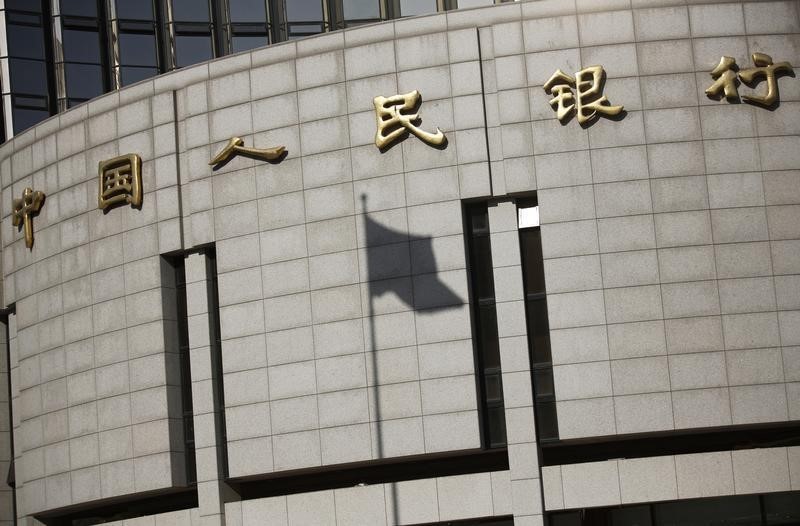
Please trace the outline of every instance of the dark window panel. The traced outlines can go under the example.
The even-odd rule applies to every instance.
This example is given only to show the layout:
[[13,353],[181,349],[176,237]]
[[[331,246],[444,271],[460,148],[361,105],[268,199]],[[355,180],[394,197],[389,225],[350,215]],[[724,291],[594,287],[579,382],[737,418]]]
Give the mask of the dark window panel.
[[342,0],[344,20],[355,20],[376,19],[380,18],[380,5],[378,0]]
[[610,526],[652,526],[650,506],[645,505],[643,506],[629,507],[617,509],[610,510]]
[[180,35],[176,37],[176,44],[177,66],[183,67],[205,61],[213,58],[213,52],[212,43],[210,35]]
[[43,96],[34,96],[16,95],[13,95],[13,106],[23,109],[40,110],[47,110],[47,98]]
[[555,394],[554,391],[554,381],[552,371],[549,367],[545,369],[536,369],[534,372],[534,379],[535,395],[537,399],[542,399],[549,398],[550,400],[554,399]]
[[207,1],[199,0],[172,0],[173,14],[174,21],[209,22],[209,6]]
[[157,67],[156,38],[154,34],[145,34],[121,33],[119,36],[120,61],[123,66],[140,66]]
[[580,511],[572,511],[574,512],[561,513],[550,515],[548,519],[548,524],[551,526],[582,526],[581,513]]
[[795,525],[800,524],[800,496],[796,493],[784,493],[782,494],[768,494],[763,496],[766,520],[767,525],[771,526],[776,525]]
[[528,294],[545,292],[545,286],[543,266],[543,258],[541,246],[540,228],[522,229],[520,233],[522,252],[522,258],[524,262],[524,275],[526,291]]
[[50,116],[48,111],[44,110],[35,110],[29,109],[13,108],[12,112],[13,120],[14,133],[17,134],[42,121]]
[[34,0],[5,0],[4,4],[6,10],[15,10],[37,12],[41,12],[41,2]]
[[474,264],[473,271],[476,277],[474,292],[477,300],[494,300],[493,272],[492,265],[490,239],[488,235],[483,235],[472,238],[471,257]]
[[[60,0],[60,14],[65,15],[91,17],[97,17],[97,0]],[[139,0],[127,0],[130,1],[141,1]]]
[[154,20],[152,3],[148,0],[116,0],[116,15],[118,19],[145,20]]
[[324,20],[322,3],[321,0],[288,0],[286,3],[286,17],[288,22],[314,22]]
[[705,526],[711,524],[729,526],[761,525],[761,512],[758,496],[740,496],[734,497],[694,500],[659,504],[655,506],[655,512],[656,524],[666,526]]
[[541,299],[531,300],[527,301],[527,327],[529,343],[534,364],[551,363],[551,357],[549,337],[549,326],[547,316],[546,299],[542,298]]
[[422,14],[437,12],[437,0],[400,0],[400,6],[401,16],[412,16]]
[[[265,0],[229,0],[230,22],[252,22],[266,20],[266,13]],[[291,3],[296,0],[290,0]]]
[[65,71],[67,95],[70,99],[79,99],[86,100],[100,95],[104,92],[103,85],[103,74],[101,65],[73,64],[67,63],[65,66]]
[[44,60],[44,43],[43,32],[41,27],[14,24],[7,24],[7,31],[9,56],[24,58],[30,58]]
[[486,398],[489,401],[499,402],[502,404],[503,400],[502,379],[501,374],[498,369],[498,372],[491,374],[486,374],[484,383]]
[[63,29],[64,55],[64,60],[70,62],[77,62],[100,63],[100,43],[98,31],[87,31],[83,30]]
[[123,86],[131,85],[142,80],[156,76],[159,73],[157,68],[122,66],[121,69],[121,82]]
[[15,93],[42,95],[47,95],[47,76],[45,63],[41,61],[11,58],[9,61],[11,84],[11,91]]
[[552,401],[550,402],[537,402],[535,409],[536,420],[538,425],[538,438],[543,441],[550,440],[556,440],[559,438],[556,402]]
[[232,52],[235,53],[252,49],[264,46],[268,44],[268,40],[266,34],[261,36],[236,36],[232,37]]
[[500,361],[499,342],[497,328],[497,317],[495,304],[482,306],[477,309],[479,320],[477,320],[479,325],[480,343],[482,350],[484,368],[491,368],[500,367]]
[[494,407],[488,408],[489,438],[488,440],[491,447],[501,447],[505,446],[507,441],[504,408],[503,406]]
[[323,25],[320,23],[292,23],[288,25],[288,38],[293,39],[302,38],[323,32]]

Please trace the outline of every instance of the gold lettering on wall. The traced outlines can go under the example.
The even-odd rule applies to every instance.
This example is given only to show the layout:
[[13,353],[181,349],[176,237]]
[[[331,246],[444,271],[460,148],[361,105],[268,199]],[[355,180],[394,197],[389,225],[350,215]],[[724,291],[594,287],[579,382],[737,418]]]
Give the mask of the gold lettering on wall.
[[225,146],[208,164],[216,168],[228,162],[234,157],[238,155],[242,155],[251,158],[269,161],[280,160],[286,150],[284,146],[279,146],[274,148],[260,149],[249,147],[245,147],[243,139],[233,136]]
[[127,203],[136,208],[140,208],[143,200],[141,177],[141,158],[136,154],[127,154],[100,162],[98,166],[98,180],[99,184],[98,203],[98,208],[104,211],[116,205]]
[[33,217],[39,213],[45,201],[45,194],[40,191],[34,191],[32,188],[28,187],[23,190],[22,198],[12,200],[13,209],[12,214],[12,222],[14,226],[20,227],[24,230],[25,244],[27,248],[32,249],[34,241]]
[[790,63],[786,62],[773,63],[772,57],[764,53],[756,52],[751,55],[755,67],[739,70],[734,58],[726,56],[721,57],[719,64],[709,73],[715,81],[705,92],[709,98],[721,98],[723,94],[729,102],[738,102],[740,98],[738,91],[738,83],[741,82],[753,88],[765,79],[767,83],[766,93],[762,95],[742,95],[741,100],[766,107],[770,107],[779,102],[779,93],[777,79],[779,75],[787,75],[794,76],[794,71]]
[[408,93],[395,95],[388,97],[378,96],[373,99],[376,112],[377,126],[375,141],[376,146],[382,150],[388,147],[394,142],[401,139],[410,132],[426,143],[432,146],[441,146],[446,145],[446,138],[443,132],[437,127],[435,133],[425,131],[418,127],[421,117],[418,110],[422,100],[420,92],[416,90]]
[[578,71],[573,77],[558,69],[543,86],[546,93],[554,95],[554,98],[549,101],[563,125],[576,113],[578,122],[581,126],[588,124],[600,114],[608,116],[615,116],[621,113],[624,109],[623,105],[616,106],[610,104],[607,98],[603,93],[605,78],[605,72],[602,66],[591,66]]

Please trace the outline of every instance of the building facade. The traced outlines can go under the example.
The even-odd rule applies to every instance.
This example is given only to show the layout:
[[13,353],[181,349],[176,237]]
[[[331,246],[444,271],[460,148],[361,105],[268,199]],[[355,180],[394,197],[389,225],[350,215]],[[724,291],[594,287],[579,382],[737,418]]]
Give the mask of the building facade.
[[9,476],[0,489],[0,518],[5,524],[234,525],[620,525],[797,524],[800,519],[800,83],[800,1],[689,3],[673,0],[537,0],[391,20],[274,44],[155,76],[80,104],[17,134],[0,147],[3,330],[0,468]]

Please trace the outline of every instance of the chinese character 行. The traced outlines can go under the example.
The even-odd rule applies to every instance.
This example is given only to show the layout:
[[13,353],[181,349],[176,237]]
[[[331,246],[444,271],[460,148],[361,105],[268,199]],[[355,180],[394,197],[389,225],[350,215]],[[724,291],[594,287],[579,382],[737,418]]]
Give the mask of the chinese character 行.
[[233,136],[225,146],[208,164],[214,166],[226,163],[235,156],[240,154],[247,157],[270,161],[280,159],[286,150],[284,146],[280,146],[273,148],[263,149],[259,149],[251,147],[245,147],[243,139]]
[[436,133],[430,133],[419,128],[415,123],[420,120],[420,113],[414,111],[421,104],[421,94],[415,90],[409,93],[388,97],[378,96],[374,98],[377,122],[377,128],[375,143],[379,149],[383,149],[409,131],[428,144],[435,146],[443,145],[446,139],[443,132],[437,127]]
[[[610,105],[606,96],[602,94],[602,90],[605,73],[602,66],[591,66],[578,71],[574,78],[558,69],[543,86],[546,92],[555,96],[549,101],[556,111],[558,119],[563,123],[570,118],[573,113],[577,113],[577,121],[582,125],[591,121],[599,114],[610,116],[618,115],[624,110],[623,106]],[[574,86],[576,94],[571,91]]]
[[[778,74],[786,74],[793,75],[794,71],[790,63],[784,62],[774,64],[771,56],[756,51],[751,57],[756,67],[738,70],[738,79],[751,87],[763,80],[767,80],[767,92],[763,95],[741,95],[742,100],[768,107],[776,103],[779,96],[777,78]],[[739,98],[736,73],[737,65],[734,58],[723,56],[718,64],[710,73],[715,82],[705,91],[709,97],[719,98],[722,92],[729,101],[736,102]]]
[[40,191],[34,191],[32,188],[28,187],[23,190],[22,198],[17,199],[13,199],[12,224],[17,227],[22,226],[24,230],[25,244],[27,248],[32,249],[34,240],[33,225],[33,216],[38,214],[45,200],[45,194]]
[[108,208],[121,203],[129,203],[135,208],[141,207],[142,201],[141,166],[141,158],[136,154],[129,154],[116,157],[99,163],[98,170],[99,185],[98,208],[105,212]]

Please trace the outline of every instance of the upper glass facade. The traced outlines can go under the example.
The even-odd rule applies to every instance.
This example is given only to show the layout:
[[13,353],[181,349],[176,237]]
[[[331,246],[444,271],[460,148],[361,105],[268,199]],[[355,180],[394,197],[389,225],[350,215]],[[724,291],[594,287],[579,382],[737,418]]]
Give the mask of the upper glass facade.
[[473,7],[514,0],[6,0],[0,3],[0,86],[2,93],[2,141],[50,116],[109,91],[135,83],[158,74],[214,58],[288,40],[367,23],[464,7]]

